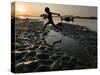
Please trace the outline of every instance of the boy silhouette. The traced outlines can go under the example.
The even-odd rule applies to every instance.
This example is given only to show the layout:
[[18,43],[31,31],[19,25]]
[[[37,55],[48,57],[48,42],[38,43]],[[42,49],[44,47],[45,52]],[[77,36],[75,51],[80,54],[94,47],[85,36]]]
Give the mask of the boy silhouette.
[[46,6],[45,11],[47,14],[48,21],[45,25],[43,29],[43,32],[48,24],[52,24],[54,28],[57,28],[54,23],[52,18],[52,14],[60,16],[60,14],[51,12],[49,11],[51,10],[47,7]]

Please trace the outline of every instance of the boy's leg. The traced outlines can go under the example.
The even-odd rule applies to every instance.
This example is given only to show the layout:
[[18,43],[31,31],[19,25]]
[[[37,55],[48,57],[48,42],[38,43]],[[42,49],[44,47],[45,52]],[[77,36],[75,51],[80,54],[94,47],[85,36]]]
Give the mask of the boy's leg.
[[63,29],[56,26],[55,25],[53,21],[52,24],[54,28],[62,30]]
[[43,32],[44,31],[47,25],[51,23],[49,22],[47,22],[43,28]]
[[54,22],[51,22],[51,24],[52,24],[55,29],[56,27],[55,25]]

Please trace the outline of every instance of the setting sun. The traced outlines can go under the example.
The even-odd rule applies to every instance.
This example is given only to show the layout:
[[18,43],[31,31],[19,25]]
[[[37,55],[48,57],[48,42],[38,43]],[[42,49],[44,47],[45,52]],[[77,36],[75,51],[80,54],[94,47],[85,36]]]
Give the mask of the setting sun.
[[16,11],[20,14],[26,13],[25,12],[26,10],[24,6],[20,5],[16,7]]
[[23,6],[17,6],[16,10],[20,12],[24,12],[25,11],[25,7]]

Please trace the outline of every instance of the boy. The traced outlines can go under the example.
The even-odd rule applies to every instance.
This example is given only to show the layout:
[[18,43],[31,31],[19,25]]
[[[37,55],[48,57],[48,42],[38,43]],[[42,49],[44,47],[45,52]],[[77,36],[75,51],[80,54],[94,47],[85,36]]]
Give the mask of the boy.
[[45,25],[43,29],[43,32],[48,24],[52,24],[55,29],[56,27],[54,23],[52,18],[52,14],[60,16],[60,14],[50,12],[50,10],[47,6],[45,9],[46,14],[47,12],[48,18],[47,16],[48,20],[48,21]]

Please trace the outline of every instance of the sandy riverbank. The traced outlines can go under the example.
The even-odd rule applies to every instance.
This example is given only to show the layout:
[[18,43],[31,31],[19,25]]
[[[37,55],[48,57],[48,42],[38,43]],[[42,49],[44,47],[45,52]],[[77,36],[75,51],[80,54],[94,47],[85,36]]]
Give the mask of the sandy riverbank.
[[[51,26],[48,26],[45,31],[46,32],[42,32],[41,29],[40,25],[35,25],[36,27],[34,30],[34,24],[33,22],[32,25],[33,28],[29,29],[30,28],[24,30],[23,28],[21,31],[21,27],[16,29],[16,43],[15,41],[16,48],[15,52],[11,52],[16,54],[16,60],[15,58],[16,63],[15,64],[16,68],[16,72],[18,73],[29,72],[35,72],[48,71],[65,70],[81,69],[96,68],[97,66],[97,33],[93,31],[91,31],[87,28],[82,26],[69,24],[64,23],[60,23],[57,25],[55,26],[59,27],[56,29]],[[77,56],[67,52],[63,51],[62,50],[61,48],[57,48],[56,45],[57,44],[62,43],[62,39],[54,41],[52,45],[48,44],[47,40],[46,39],[50,33],[50,29],[51,30],[60,34],[64,36],[70,37],[72,39],[78,42],[79,43],[79,47],[81,48],[80,52],[83,52],[83,55],[81,56]],[[81,58],[79,58],[84,56],[86,58],[82,59]],[[87,60],[84,59],[88,58],[87,59]],[[54,37],[56,36],[51,36]],[[28,24],[30,24],[29,22]]]

